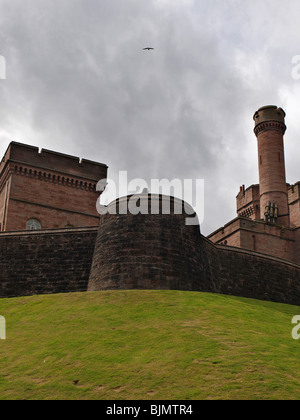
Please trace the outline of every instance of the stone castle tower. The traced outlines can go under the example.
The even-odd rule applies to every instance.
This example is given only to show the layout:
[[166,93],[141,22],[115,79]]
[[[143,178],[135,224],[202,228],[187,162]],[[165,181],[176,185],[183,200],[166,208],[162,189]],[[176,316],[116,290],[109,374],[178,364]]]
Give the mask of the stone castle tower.
[[275,106],[266,106],[258,110],[254,115],[255,126],[254,131],[257,138],[258,150],[259,183],[260,205],[260,219],[267,221],[273,220],[284,226],[290,226],[287,187],[286,181],[283,136],[286,130],[284,119],[286,114],[282,109]]
[[96,210],[95,203],[99,195],[96,190],[96,185],[99,180],[107,177],[107,166],[102,164],[47,150],[39,150],[39,148],[13,142],[9,146],[0,164],[0,231],[15,231],[49,229],[71,227],[98,226],[99,220],[99,215]]
[[276,106],[265,106],[258,109],[253,116],[254,122],[254,132],[257,138],[259,185],[253,185],[246,189],[243,184],[236,199],[238,216],[223,227],[212,233],[208,238],[215,243],[237,247],[264,253],[300,264],[300,181],[293,185],[287,184],[286,179],[283,135],[284,136],[286,130],[285,119],[285,112]]

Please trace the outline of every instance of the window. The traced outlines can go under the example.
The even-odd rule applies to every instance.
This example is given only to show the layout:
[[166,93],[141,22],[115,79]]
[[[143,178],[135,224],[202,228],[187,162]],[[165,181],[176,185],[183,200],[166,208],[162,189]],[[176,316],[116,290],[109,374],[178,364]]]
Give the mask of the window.
[[29,219],[26,224],[26,230],[40,230],[41,228],[41,224],[38,220],[34,219]]

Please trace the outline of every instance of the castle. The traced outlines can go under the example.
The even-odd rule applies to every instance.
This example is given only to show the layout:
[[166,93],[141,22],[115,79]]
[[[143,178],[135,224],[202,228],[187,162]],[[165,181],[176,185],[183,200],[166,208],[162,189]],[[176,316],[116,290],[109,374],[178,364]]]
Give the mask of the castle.
[[283,136],[286,130],[285,121],[285,113],[282,109],[275,106],[266,106],[259,109],[254,115],[255,126],[254,131],[257,138],[258,154],[259,184],[250,186],[246,190],[244,185],[240,187],[236,200],[238,217],[207,237],[213,242],[247,249],[264,253],[300,264],[300,182],[290,186],[286,181]]
[[[300,182],[290,185],[286,183],[283,137],[286,130],[284,110],[275,106],[267,106],[259,109],[254,115],[254,131],[257,138],[258,152],[259,184],[246,188],[242,186],[237,196],[237,217],[207,237],[201,235],[199,227],[185,222],[192,212],[186,210],[190,207],[180,199],[146,192],[133,197],[145,206],[150,206],[150,202],[156,202],[158,211],[153,214],[150,208],[148,214],[134,214],[117,211],[99,215],[96,209],[96,201],[101,193],[96,187],[98,180],[107,178],[107,166],[102,164],[14,142],[10,143],[0,165],[0,297],[8,297],[50,293],[120,289],[170,289],[213,292],[300,305]],[[119,209],[131,200],[132,196],[119,198],[109,205]],[[170,203],[170,214],[164,214],[163,205],[167,199]]]

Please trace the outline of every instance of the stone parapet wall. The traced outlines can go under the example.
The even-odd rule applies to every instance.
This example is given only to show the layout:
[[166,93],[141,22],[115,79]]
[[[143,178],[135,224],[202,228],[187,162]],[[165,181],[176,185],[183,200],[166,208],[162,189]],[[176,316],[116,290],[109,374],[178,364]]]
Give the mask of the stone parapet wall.
[[98,228],[66,229],[42,231],[0,233],[0,297],[11,297],[33,295],[86,291]]

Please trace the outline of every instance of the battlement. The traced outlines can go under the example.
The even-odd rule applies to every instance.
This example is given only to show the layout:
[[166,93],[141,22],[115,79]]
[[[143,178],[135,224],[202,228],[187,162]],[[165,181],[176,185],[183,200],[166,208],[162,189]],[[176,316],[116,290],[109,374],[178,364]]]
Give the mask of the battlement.
[[286,115],[285,111],[281,108],[276,107],[278,106],[272,105],[268,105],[260,108],[256,111],[253,117],[254,120],[256,125],[259,123],[269,121],[276,121],[284,123],[284,119]]
[[288,200],[290,216],[290,221],[291,227],[300,227],[300,180],[296,183],[288,187]]
[[273,105],[269,105],[260,108],[256,111],[253,117],[255,124],[254,132],[256,136],[263,131],[270,130],[276,130],[280,131],[284,134],[286,130],[285,119],[285,113],[283,109]]
[[300,181],[299,181],[293,185],[290,185],[288,188],[288,203],[291,204],[298,200],[300,200]]
[[96,190],[97,181],[107,178],[107,165],[56,152],[18,143],[10,143],[0,164],[0,231],[7,231],[22,230],[28,228],[30,220],[34,220],[35,225],[43,229],[62,228],[66,226],[81,227],[98,226],[99,216],[96,207],[96,202],[100,192]]
[[246,189],[244,185],[240,187],[240,191],[236,197],[237,211],[238,216],[249,217],[254,220],[260,219],[260,203],[259,184],[254,184],[256,185],[252,185]]
[[237,247],[266,254],[289,261],[300,264],[299,254],[296,247],[298,239],[298,234],[294,228],[285,228],[280,225],[272,223],[267,223],[260,220],[252,220],[247,217],[238,217],[209,235],[208,239],[217,244]]
[[11,141],[0,164],[0,178],[8,162],[12,162],[23,165],[27,165],[41,169],[50,170],[68,175],[76,176],[97,182],[106,175],[107,167],[105,164],[95,162],[77,157],[56,152],[49,150],[43,149],[40,151],[38,147],[23,144]]

